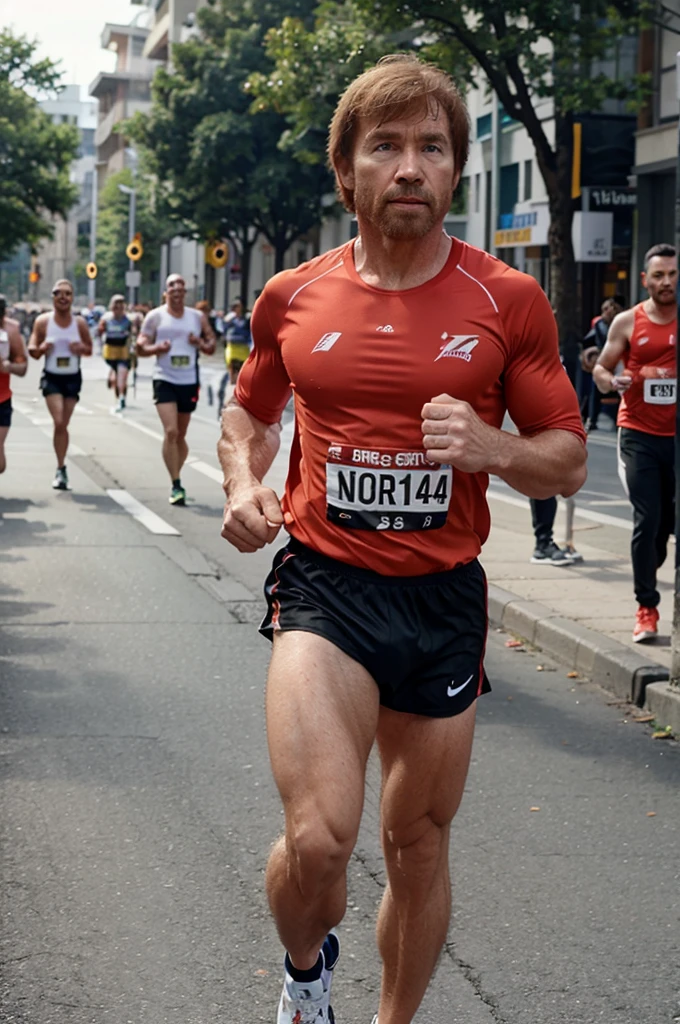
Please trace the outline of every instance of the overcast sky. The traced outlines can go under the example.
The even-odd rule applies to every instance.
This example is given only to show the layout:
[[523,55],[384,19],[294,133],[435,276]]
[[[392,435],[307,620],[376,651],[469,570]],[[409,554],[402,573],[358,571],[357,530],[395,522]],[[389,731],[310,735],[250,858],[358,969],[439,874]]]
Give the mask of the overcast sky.
[[13,32],[39,41],[39,54],[61,62],[60,67],[64,72],[61,84],[78,84],[87,88],[100,71],[112,70],[115,65],[115,56],[101,48],[100,36],[106,23],[129,24],[135,15],[144,14],[144,8],[124,0],[25,0],[0,0],[0,25],[4,28],[11,28]]

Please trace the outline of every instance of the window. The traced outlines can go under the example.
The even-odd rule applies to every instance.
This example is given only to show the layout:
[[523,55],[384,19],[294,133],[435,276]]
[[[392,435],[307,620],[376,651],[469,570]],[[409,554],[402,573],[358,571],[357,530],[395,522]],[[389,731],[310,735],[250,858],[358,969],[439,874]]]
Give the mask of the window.
[[474,209],[475,213],[480,213],[481,197],[481,174],[477,173],[475,176],[475,184],[474,205]]
[[490,113],[477,118],[476,125],[476,137],[478,141],[485,139],[490,137],[492,132],[492,115]]
[[524,179],[523,200],[528,202],[532,197],[532,182],[533,160],[526,160],[524,163]]
[[511,164],[500,168],[499,207],[499,215],[514,213],[514,207],[518,200],[519,172],[519,163]]

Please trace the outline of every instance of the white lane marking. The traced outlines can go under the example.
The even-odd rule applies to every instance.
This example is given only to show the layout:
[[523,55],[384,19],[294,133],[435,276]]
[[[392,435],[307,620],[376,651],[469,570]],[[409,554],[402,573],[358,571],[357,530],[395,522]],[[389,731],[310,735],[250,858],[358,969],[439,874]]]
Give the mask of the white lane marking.
[[162,443],[164,439],[163,435],[135,421],[122,416],[118,418],[120,422],[132,427]]
[[107,489],[107,494],[147,529],[155,535],[180,536],[179,532],[155,513],[142,504],[125,490],[117,489]]
[[[596,522],[600,524],[614,526],[632,532],[632,523],[621,518],[580,508],[577,506],[575,509],[575,515],[581,518]],[[526,509],[529,507],[529,500],[525,498],[520,498],[505,494],[489,487],[487,493],[488,497],[498,500],[505,503]]]
[[187,460],[186,465],[195,470],[201,473],[205,476],[221,484],[224,482],[224,474],[216,468],[200,460]]
[[588,503],[592,506],[599,506],[622,507],[631,508],[630,501],[626,499],[608,499],[606,500],[592,500]]
[[[31,408],[23,402],[17,401],[13,396],[12,403],[15,410],[28,418],[32,425],[36,426],[44,436],[52,440],[53,434],[53,421],[51,417],[37,416],[35,414],[36,410]],[[86,452],[70,440],[69,445],[68,454],[76,456],[84,456]]]

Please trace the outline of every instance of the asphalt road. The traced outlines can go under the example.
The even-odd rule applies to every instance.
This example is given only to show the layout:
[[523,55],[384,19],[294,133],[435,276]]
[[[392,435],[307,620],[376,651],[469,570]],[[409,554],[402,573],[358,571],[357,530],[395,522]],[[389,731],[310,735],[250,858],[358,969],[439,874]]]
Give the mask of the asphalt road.
[[[18,409],[8,447],[9,470],[0,480],[0,817],[3,847],[0,1021],[28,1024],[199,1024],[274,1023],[282,956],[263,897],[263,870],[282,818],[267,766],[262,706],[269,645],[257,635],[261,582],[272,552],[240,557],[219,538],[221,496],[214,452],[217,429],[215,409],[202,401],[190,429],[192,463],[183,476],[193,500],[186,509],[170,508],[148,378],[123,418],[111,414],[101,361],[89,362],[82,405],[73,422],[70,494],[54,494],[50,487],[54,466],[35,365],[16,389]],[[447,946],[417,1024],[656,1024],[680,1020],[680,747],[652,738],[651,725],[635,723],[605,692],[534,652],[505,648],[505,634],[491,634],[488,665],[494,692],[480,701],[473,762],[453,841],[454,914]],[[337,1024],[369,1024],[376,1007],[379,966],[372,938],[375,910],[385,884],[378,844],[378,776],[371,761],[362,831],[349,871],[350,907],[341,929],[342,957],[334,987]],[[106,492],[124,490],[177,533],[153,533]],[[270,475],[278,487],[286,471],[283,455]]]

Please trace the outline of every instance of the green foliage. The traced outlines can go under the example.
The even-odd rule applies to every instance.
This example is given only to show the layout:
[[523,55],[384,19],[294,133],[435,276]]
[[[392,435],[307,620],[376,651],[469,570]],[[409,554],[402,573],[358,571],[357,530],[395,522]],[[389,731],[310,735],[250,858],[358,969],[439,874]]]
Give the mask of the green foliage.
[[293,152],[300,161],[311,164],[324,162],[327,132],[338,98],[350,81],[373,64],[388,50],[387,34],[375,31],[371,18],[357,11],[352,4],[327,0],[319,5],[314,21],[310,24],[293,17],[285,17],[280,26],[270,29],[265,38],[267,56],[275,65],[274,71],[252,72],[245,87],[253,97],[251,112],[273,110],[288,116],[288,126],[281,136],[280,147]]
[[320,195],[332,187],[325,168],[305,166],[278,146],[287,124],[283,115],[275,110],[251,113],[252,99],[245,85],[249,75],[257,70],[266,75],[272,66],[262,46],[265,33],[276,24],[282,14],[292,14],[308,23],[315,0],[288,0],[276,3],[265,0],[216,0],[197,12],[200,35],[173,48],[172,70],[160,70],[153,81],[153,109],[146,115],[138,114],[125,125],[123,130],[146,151],[147,164],[158,181],[160,201],[180,232],[205,238],[225,236],[243,241],[249,227],[261,232],[275,248],[279,262],[288,246],[318,223]]
[[143,284],[141,298],[157,296],[158,286],[150,283],[151,274],[156,272],[160,261],[160,245],[170,237],[171,231],[154,206],[152,185],[146,177],[134,179],[131,170],[127,169],[108,177],[99,196],[97,228],[97,262],[98,268],[97,293],[105,302],[113,293],[125,293],[125,274],[129,265],[125,250],[129,242],[129,196],[119,190],[118,185],[134,186],[137,190],[136,203],[136,231],[142,234],[144,254],[135,267],[141,271]]
[[77,155],[80,137],[74,126],[54,125],[28,91],[55,90],[60,77],[50,60],[35,61],[33,55],[37,44],[14,36],[7,30],[0,30],[0,258],[6,258],[24,241],[35,249],[40,239],[53,236],[53,228],[48,215],[66,213],[76,200],[78,192],[69,179],[70,165]]

